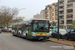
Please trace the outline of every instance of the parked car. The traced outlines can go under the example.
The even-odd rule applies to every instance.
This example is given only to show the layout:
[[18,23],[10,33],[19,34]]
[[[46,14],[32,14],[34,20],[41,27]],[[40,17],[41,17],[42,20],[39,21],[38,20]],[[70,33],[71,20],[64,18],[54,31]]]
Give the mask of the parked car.
[[[64,29],[59,29],[59,37],[61,38],[65,38],[63,37],[64,35],[65,34],[68,32]],[[58,30],[56,29],[55,28],[51,34],[51,37],[55,37],[56,39],[58,36]]]
[[3,27],[1,31],[4,32],[4,31]]
[[4,28],[4,32],[7,32],[9,30],[5,29]]
[[50,36],[51,36],[53,29],[50,29],[49,34],[50,32]]
[[1,30],[0,28],[0,32],[1,34]]
[[2,29],[2,32],[7,32],[7,29]]
[[12,27],[8,27],[8,31],[11,32],[12,31]]
[[68,32],[72,29],[66,29],[67,33]]
[[71,30],[64,35],[64,38],[67,40],[71,39],[75,39],[75,28],[72,28]]
[[12,28],[8,28],[10,29],[7,31],[11,32],[12,30]]

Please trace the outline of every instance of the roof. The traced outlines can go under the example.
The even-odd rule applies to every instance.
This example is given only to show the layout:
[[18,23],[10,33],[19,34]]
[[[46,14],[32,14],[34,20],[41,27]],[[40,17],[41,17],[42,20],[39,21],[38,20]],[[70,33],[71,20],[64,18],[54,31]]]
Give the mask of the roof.
[[31,19],[34,20],[49,20],[47,19]]
[[26,22],[31,22],[33,20],[49,20],[47,19],[32,19],[24,21],[18,23],[14,23],[11,25],[23,24],[28,23]]

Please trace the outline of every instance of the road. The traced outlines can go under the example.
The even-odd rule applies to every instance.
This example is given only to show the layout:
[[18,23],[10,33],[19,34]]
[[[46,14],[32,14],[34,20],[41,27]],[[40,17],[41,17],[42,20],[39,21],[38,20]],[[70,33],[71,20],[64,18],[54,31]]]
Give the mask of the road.
[[[10,33],[1,33],[0,36],[0,50],[66,50],[64,47],[67,45],[65,45],[53,42],[48,40],[44,41],[38,41],[40,40],[33,41],[24,39],[17,37],[14,36]],[[70,49],[71,50],[75,50],[74,48],[72,49]],[[69,50],[68,48],[67,50],[68,50]]]

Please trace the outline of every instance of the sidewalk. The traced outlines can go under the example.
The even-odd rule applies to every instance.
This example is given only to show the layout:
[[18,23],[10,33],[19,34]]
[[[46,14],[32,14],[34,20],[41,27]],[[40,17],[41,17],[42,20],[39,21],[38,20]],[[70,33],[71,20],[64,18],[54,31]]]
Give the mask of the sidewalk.
[[2,44],[0,40],[0,50],[2,50]]
[[55,42],[67,45],[72,46],[74,46],[75,48],[75,41],[70,41],[63,39],[59,39],[59,40],[56,38],[51,38],[48,40]]

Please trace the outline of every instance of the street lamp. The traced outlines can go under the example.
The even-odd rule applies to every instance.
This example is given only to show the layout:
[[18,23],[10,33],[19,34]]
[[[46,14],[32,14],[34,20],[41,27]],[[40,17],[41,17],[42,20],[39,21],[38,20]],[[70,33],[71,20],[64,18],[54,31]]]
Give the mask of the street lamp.
[[58,1],[58,41],[59,39],[59,0]]
[[22,10],[27,8],[22,8],[20,9],[19,9],[18,13],[21,9]]

